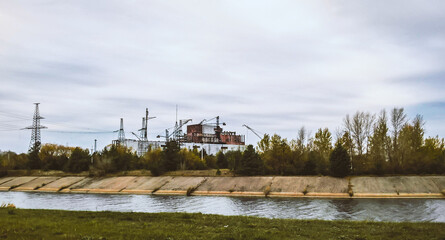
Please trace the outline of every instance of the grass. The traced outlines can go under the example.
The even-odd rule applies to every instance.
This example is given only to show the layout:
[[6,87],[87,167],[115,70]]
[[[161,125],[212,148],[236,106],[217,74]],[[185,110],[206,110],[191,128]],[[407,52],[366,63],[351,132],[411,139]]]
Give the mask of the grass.
[[371,222],[337,221],[303,220],[268,219],[263,218],[236,216],[227,216],[180,213],[136,213],[102,212],[65,211],[57,210],[37,210],[15,209],[14,214],[9,214],[6,208],[0,208],[0,239],[353,239],[357,240],[362,239],[445,239],[445,223],[393,223]]

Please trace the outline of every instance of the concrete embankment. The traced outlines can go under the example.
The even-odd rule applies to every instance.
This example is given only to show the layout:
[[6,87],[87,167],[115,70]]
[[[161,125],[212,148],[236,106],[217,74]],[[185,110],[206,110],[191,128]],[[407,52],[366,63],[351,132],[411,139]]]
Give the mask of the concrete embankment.
[[65,193],[97,193],[120,194],[152,194],[175,195],[213,195],[236,196],[300,197],[351,198],[445,198],[445,176],[403,176],[381,177],[360,177],[342,178],[307,176],[291,176],[287,177],[279,176],[237,177],[200,177],[166,176],[157,177],[141,176],[132,176],[97,178],[83,177],[43,177],[25,176],[23,177],[10,177],[0,178],[0,191],[60,192]]

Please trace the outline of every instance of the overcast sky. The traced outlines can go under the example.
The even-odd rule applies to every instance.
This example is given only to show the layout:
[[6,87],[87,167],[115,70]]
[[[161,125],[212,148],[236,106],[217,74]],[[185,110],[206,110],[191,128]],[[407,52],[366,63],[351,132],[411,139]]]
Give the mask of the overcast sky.
[[[320,127],[327,127],[333,132],[340,128],[344,117],[359,110],[374,113],[395,107],[404,107],[411,119],[418,113],[424,116],[428,136],[445,136],[445,1],[435,1],[257,1],[164,1],[93,1],[87,0],[45,1],[41,0],[19,1],[0,0],[0,150],[27,151],[31,134],[29,130],[16,130],[31,125],[35,102],[40,102],[40,112],[45,118],[42,122],[49,130],[42,130],[42,142],[90,148],[96,138],[100,149],[118,137],[116,133],[93,134],[63,133],[54,131],[111,131],[119,129],[119,119],[123,118],[127,137],[134,138],[130,132],[139,130],[147,106],[151,115],[158,118],[149,121],[149,138],[154,140],[175,122],[175,105],[179,105],[179,119],[192,118],[194,124],[218,115],[228,124],[224,128],[246,135],[247,131],[242,125],[246,124],[262,133],[277,133],[286,138],[295,138],[299,127],[304,126],[313,133]],[[248,143],[256,143],[257,137],[249,132]]]

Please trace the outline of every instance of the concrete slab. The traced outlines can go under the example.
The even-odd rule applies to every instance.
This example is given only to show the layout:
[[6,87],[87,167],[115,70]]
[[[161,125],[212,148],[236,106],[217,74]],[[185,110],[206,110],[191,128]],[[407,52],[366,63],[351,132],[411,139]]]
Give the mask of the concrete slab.
[[72,186],[71,191],[75,192],[76,191],[84,191],[92,193],[118,193],[137,177],[132,176],[129,176],[125,177],[113,177],[109,178],[97,179],[94,181],[92,181],[88,184],[83,185],[81,188],[77,189],[73,187]]
[[352,177],[350,181],[351,181],[352,189],[355,197],[358,194],[374,194],[378,193],[383,194],[396,194],[397,192],[395,186],[397,184],[398,180],[391,177]]
[[208,178],[205,177],[173,177],[173,178],[161,187],[158,191],[154,192],[154,194],[186,194],[187,190],[190,188],[196,189],[202,183]]
[[210,177],[194,191],[194,194],[199,195],[205,195],[209,194],[216,195],[244,195],[248,194],[254,196],[258,195],[263,197],[265,188],[271,184],[273,177]]
[[0,181],[0,185],[9,181],[13,180],[15,177],[4,177],[6,178],[1,178]]
[[432,176],[431,178],[432,180],[436,185],[442,192],[445,192],[445,176]]
[[83,188],[85,186],[92,183],[98,179],[92,178],[87,177],[82,180],[78,182],[77,182],[70,186],[59,191],[65,193],[71,192],[76,193],[87,193],[88,191]]
[[32,191],[44,186],[49,183],[53,182],[60,178],[61,177],[39,177],[37,178],[32,180],[28,182],[13,189],[11,190],[14,191]]
[[139,177],[135,179],[126,186],[121,192],[122,193],[135,194],[150,194],[154,191],[159,189],[164,185],[173,179],[173,177],[169,176],[163,176],[159,177]]
[[271,185],[270,190],[269,196],[298,197],[304,197],[302,196],[311,197],[349,197],[348,190],[348,180],[344,178],[322,177],[315,176],[283,177],[278,176],[274,178]]
[[86,177],[64,177],[59,179],[58,179],[38,189],[37,190],[37,191],[44,192],[57,192],[83,180]]
[[0,191],[9,191],[9,190],[22,185],[33,180],[37,178],[38,177],[32,177],[26,176],[28,177],[13,177],[15,178],[11,180],[3,183],[3,184],[0,185]]
[[441,188],[445,182],[445,177],[437,176],[393,176],[391,177],[353,177],[351,180],[352,188],[355,196],[359,197],[372,196],[378,194],[385,194],[389,196],[423,196],[432,195],[430,196],[440,195],[442,190]]

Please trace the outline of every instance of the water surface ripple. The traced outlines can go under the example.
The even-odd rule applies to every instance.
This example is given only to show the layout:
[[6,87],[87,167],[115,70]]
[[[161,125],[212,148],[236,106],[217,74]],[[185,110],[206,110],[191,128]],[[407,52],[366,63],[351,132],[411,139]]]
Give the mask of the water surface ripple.
[[37,209],[51,209],[97,211],[146,212],[182,212],[229,215],[236,215],[255,216],[271,218],[312,219],[335,220],[357,220],[390,221],[396,222],[405,221],[415,222],[422,221],[445,222],[445,199],[321,199],[299,198],[267,198],[204,196],[195,196],[191,197],[183,196],[130,195],[81,194],[38,193],[18,192],[0,192],[0,203],[14,203],[18,208]]

